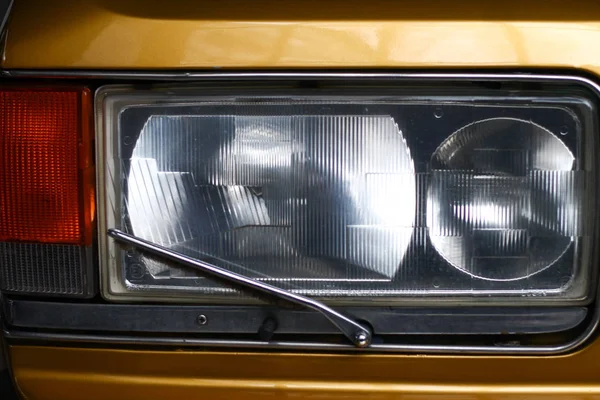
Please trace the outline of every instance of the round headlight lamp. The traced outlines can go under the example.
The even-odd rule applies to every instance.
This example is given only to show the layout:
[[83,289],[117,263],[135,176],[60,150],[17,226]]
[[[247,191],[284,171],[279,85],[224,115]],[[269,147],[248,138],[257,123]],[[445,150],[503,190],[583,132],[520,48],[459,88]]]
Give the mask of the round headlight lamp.
[[508,118],[495,118],[478,121],[463,127],[447,138],[431,156],[431,182],[428,189],[427,222],[431,240],[438,253],[454,267],[477,278],[501,281],[516,280],[528,277],[549,267],[559,259],[571,245],[579,225],[577,201],[576,176],[573,170],[575,158],[565,144],[552,132],[530,121]]

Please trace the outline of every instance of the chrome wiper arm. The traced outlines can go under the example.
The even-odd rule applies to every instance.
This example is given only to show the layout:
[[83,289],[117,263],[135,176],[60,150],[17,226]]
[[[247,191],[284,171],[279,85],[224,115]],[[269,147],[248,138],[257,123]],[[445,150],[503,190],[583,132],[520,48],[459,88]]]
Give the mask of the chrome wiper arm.
[[370,345],[373,336],[370,329],[338,312],[318,301],[250,278],[230,271],[207,262],[201,261],[138,237],[126,233],[117,229],[108,229],[108,235],[118,241],[135,247],[159,257],[176,263],[182,266],[193,269],[233,287],[249,292],[262,298],[266,297],[276,302],[283,301],[314,310],[320,313],[328,319],[357,347],[366,347]]

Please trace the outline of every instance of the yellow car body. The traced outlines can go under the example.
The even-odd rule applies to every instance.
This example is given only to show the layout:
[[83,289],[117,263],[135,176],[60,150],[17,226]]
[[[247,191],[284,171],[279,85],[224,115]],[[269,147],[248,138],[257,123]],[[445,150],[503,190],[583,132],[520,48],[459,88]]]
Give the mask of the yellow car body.
[[[283,0],[160,1],[156,0],[64,0],[56,4],[42,0],[16,0],[6,27],[1,65],[4,71],[161,71],[268,71],[346,70],[439,72],[451,70],[483,72],[493,70],[529,72],[566,70],[595,79],[600,76],[600,3],[596,1],[518,0],[399,0]],[[55,399],[254,399],[263,398],[408,399],[551,399],[600,399],[600,339],[592,338],[574,352],[551,356],[524,356],[404,354],[380,354],[230,350],[92,346],[22,344],[9,346],[9,355],[15,383],[28,400]]]

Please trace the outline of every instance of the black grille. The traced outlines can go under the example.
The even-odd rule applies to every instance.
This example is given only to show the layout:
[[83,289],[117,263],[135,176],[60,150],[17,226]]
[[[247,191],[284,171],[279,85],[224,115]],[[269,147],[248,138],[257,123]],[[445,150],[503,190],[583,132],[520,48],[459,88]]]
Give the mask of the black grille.
[[46,294],[76,296],[86,297],[90,294],[89,276],[86,270],[88,263],[86,259],[86,253],[88,249],[71,245],[45,244],[13,243],[0,243],[0,287],[3,291],[34,294]]

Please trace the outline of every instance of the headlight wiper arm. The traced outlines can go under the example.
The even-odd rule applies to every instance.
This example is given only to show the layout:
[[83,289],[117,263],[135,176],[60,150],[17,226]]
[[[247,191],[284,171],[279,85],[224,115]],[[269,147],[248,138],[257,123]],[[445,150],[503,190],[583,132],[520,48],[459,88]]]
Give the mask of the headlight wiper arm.
[[119,242],[130,245],[161,258],[200,272],[212,278],[235,288],[277,303],[281,301],[297,305],[317,311],[328,319],[357,347],[362,348],[371,345],[372,335],[370,329],[338,312],[319,301],[270,285],[230,271],[215,265],[196,259],[117,229],[108,229],[108,235]]

